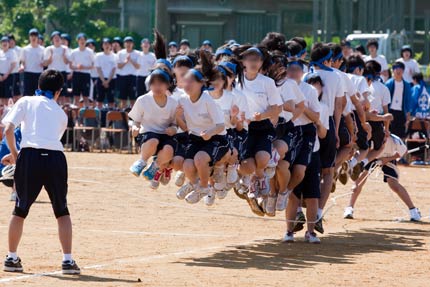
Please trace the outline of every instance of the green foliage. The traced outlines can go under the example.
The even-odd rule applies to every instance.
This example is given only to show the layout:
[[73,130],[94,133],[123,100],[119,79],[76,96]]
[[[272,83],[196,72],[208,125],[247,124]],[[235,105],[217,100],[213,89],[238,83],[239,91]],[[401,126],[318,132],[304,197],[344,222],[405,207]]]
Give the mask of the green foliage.
[[38,29],[49,43],[49,34],[55,30],[68,33],[73,37],[80,32],[85,32],[87,36],[92,38],[99,42],[104,37],[109,37],[131,35],[137,40],[141,37],[137,34],[131,34],[120,30],[116,27],[108,27],[105,21],[97,17],[101,12],[105,4],[106,0],[80,0],[82,1],[66,0],[0,0],[0,34],[13,33],[20,44],[24,44],[28,42],[28,30],[34,27]]

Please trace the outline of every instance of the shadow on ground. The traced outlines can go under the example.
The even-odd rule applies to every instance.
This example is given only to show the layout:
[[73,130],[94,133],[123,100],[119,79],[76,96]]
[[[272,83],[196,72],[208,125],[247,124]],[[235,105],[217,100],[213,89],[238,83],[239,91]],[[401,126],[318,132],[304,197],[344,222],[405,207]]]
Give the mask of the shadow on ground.
[[303,237],[297,237],[296,242],[291,244],[283,243],[279,240],[260,240],[248,245],[244,245],[230,246],[225,250],[218,252],[206,257],[196,258],[188,258],[175,262],[189,266],[210,267],[220,267],[230,269],[248,269],[252,268],[266,270],[291,270],[311,267],[319,263],[342,264],[351,264],[355,262],[353,257],[373,253],[385,253],[393,251],[399,251],[412,252],[422,250],[426,250],[424,239],[430,237],[430,231],[415,229],[393,229],[380,228],[376,229],[365,229],[331,234],[322,238],[322,245],[312,245],[303,242]]

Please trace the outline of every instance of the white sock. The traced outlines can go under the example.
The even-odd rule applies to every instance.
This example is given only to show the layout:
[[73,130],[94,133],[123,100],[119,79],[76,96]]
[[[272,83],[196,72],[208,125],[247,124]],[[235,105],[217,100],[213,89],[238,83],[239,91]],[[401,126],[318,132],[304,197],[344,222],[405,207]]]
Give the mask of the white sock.
[[72,256],[71,254],[63,254],[63,261],[73,261]]
[[366,158],[362,160],[362,161],[365,167],[368,163],[368,159]]
[[292,190],[291,190],[287,188],[286,188],[282,194],[291,194]]
[[302,207],[298,207],[297,210],[297,212],[302,212]]
[[142,159],[137,160],[141,163],[143,164],[141,165],[146,165],[146,161]]
[[16,258],[18,257],[16,252],[8,252],[8,256],[6,257],[11,258],[14,260],[18,259]]
[[322,217],[323,209],[319,208],[318,207],[317,216],[318,214],[318,219],[320,219]]
[[354,156],[349,162],[349,166],[351,169],[357,164],[357,160]]

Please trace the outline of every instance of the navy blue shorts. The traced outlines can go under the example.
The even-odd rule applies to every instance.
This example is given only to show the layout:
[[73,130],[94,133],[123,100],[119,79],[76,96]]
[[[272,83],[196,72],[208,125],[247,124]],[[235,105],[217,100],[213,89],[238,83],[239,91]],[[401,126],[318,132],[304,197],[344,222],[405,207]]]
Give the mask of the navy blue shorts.
[[351,141],[351,136],[348,129],[346,125],[344,116],[341,116],[338,134],[340,143],[339,148],[339,149],[348,145]]
[[82,94],[83,97],[89,97],[90,91],[90,89],[91,77],[89,73],[76,72],[76,70],[73,74],[72,83],[72,87],[73,91],[72,92],[73,96],[79,96]]
[[20,217],[24,218],[28,215],[30,208],[37,198],[42,188],[45,187],[50,199],[56,218],[70,214],[67,206],[68,178],[68,173],[67,162],[63,152],[50,150],[29,148],[23,148],[19,153],[17,160],[14,178],[16,186],[17,198],[13,214]]
[[373,149],[374,150],[379,150],[383,146],[385,139],[384,124],[383,122],[373,121],[369,121],[369,123],[372,129],[372,135],[369,144]]
[[363,127],[356,111],[354,109],[354,118],[357,128],[357,138],[356,143],[360,150],[368,150],[369,146],[367,138],[368,134],[363,128]]
[[334,167],[335,163],[336,153],[336,136],[334,118],[331,116],[329,119],[329,130],[327,130],[327,134],[325,138],[324,139],[320,139],[320,152],[321,168],[330,168]]
[[287,143],[288,147],[288,150],[284,158],[284,160],[290,163],[290,168],[296,159],[299,149],[300,151],[299,145],[301,142],[300,140],[302,131],[300,126],[296,126],[295,127],[293,123],[292,127],[289,127],[285,134],[283,139],[282,140]]
[[305,175],[301,183],[295,188],[293,192],[299,200],[303,195],[303,198],[320,198],[321,165],[319,152],[314,152],[311,156],[311,161],[306,170]]
[[20,73],[14,73],[10,75],[13,76],[13,92],[14,96],[18,96],[21,95],[21,77]]
[[13,87],[14,83],[14,79],[12,75],[9,75],[6,80],[2,81],[0,84],[0,98],[4,98],[8,99],[13,97],[14,95],[14,91]]
[[[104,87],[102,81],[99,79],[97,79],[96,84],[97,92],[97,96],[96,101],[104,104],[105,98],[109,104],[114,103],[114,97],[115,83],[115,79],[112,79],[109,83],[109,84],[108,88]],[[106,77],[105,80],[107,80]]]
[[285,119],[286,118],[280,117],[279,116],[278,121],[275,127],[276,137],[276,139],[282,139],[284,136],[286,132],[287,128],[287,123]]
[[132,75],[124,75],[126,76],[120,75],[122,76],[117,76],[117,82],[119,93],[119,99],[124,100],[135,100],[136,98],[136,76]]
[[271,122],[267,119],[262,121],[256,122],[252,122],[249,124],[248,135],[247,147],[247,151],[245,155],[245,159],[250,158],[254,158],[257,152],[264,151],[271,155],[272,151],[272,143],[276,136],[275,130]]
[[188,133],[186,132],[180,132],[182,133],[178,133],[173,136],[173,139],[175,143],[175,149],[174,154],[175,156],[179,156],[185,158],[186,153],[189,139]]
[[291,165],[299,165],[308,166],[311,160],[312,155],[316,137],[316,129],[313,123],[308,124],[303,126],[298,126],[301,130],[301,135],[298,139],[296,143],[297,147],[295,150],[296,154],[295,159]]
[[245,159],[246,154],[247,150],[248,132],[246,129],[239,130],[235,129],[234,132],[235,132],[235,136],[233,144],[234,146],[238,152],[238,157],[239,161],[241,161]]
[[[394,160],[390,162],[383,166],[382,165],[382,169],[384,176],[383,181],[386,182],[387,182],[388,178],[392,178],[393,179],[398,180],[399,177],[397,169],[397,162]],[[371,162],[370,162],[363,168],[369,172],[371,165],[377,161],[376,159]]]
[[146,76],[137,76],[136,85],[137,97],[138,97],[147,93],[148,93],[145,82],[147,78]]
[[185,159],[193,159],[197,153],[201,151],[206,152],[210,156],[211,160],[209,164],[211,167],[217,162],[223,158],[229,150],[229,143],[225,136],[221,135],[216,135],[207,141],[200,137],[191,134],[189,137],[189,141],[186,152]]
[[24,95],[27,96],[32,96],[38,88],[38,81],[41,74],[42,73],[36,73],[24,72],[23,84],[24,86]]
[[161,150],[167,145],[170,145],[174,151],[176,145],[175,142],[171,136],[164,134],[160,134],[152,132],[144,132],[141,138],[140,145],[142,145],[146,142],[151,139],[157,139],[158,141],[157,150],[155,154],[154,155],[158,153]]

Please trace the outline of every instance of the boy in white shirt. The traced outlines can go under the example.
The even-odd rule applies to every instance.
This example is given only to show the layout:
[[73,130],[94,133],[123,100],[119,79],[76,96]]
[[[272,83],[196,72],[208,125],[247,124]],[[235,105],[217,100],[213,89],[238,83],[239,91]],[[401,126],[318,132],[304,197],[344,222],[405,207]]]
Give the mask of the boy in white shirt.
[[141,47],[142,51],[139,53],[138,62],[140,66],[137,72],[137,81],[136,85],[137,95],[138,97],[147,93],[146,85],[145,82],[147,77],[150,73],[150,70],[154,67],[156,60],[154,53],[150,52],[151,45],[148,38],[144,38],[141,42]]
[[397,59],[396,62],[399,61],[404,63],[405,67],[404,73],[403,75],[403,79],[408,82],[411,83],[413,82],[413,74],[415,73],[419,73],[420,71],[419,65],[417,61],[413,58],[413,54],[411,46],[407,45],[404,45],[401,50],[400,55],[401,53],[401,58]]
[[140,64],[138,62],[139,52],[134,49],[134,39],[129,36],[124,38],[124,49],[118,52],[117,77],[117,81],[119,93],[120,105],[121,108],[125,108],[128,100],[130,105],[132,107],[136,99],[136,80],[137,70],[140,68]]
[[0,86],[1,90],[0,91],[0,104],[7,105],[8,99],[12,98],[14,94],[13,85],[14,85],[12,73],[18,63],[18,59],[15,52],[9,48],[9,39],[7,36],[3,36],[0,41],[1,41],[0,62],[0,81],[1,79]]
[[13,97],[15,103],[18,100],[21,95],[21,90],[20,69],[20,60],[21,52],[22,48],[16,45],[16,43],[15,38],[13,34],[8,34],[9,41],[9,45],[10,49],[14,51],[17,57],[17,64],[13,70],[11,75],[13,78]]
[[379,43],[377,39],[370,39],[367,44],[367,48],[370,54],[364,57],[364,61],[367,62],[371,60],[375,60],[376,61],[381,65],[381,71],[380,75],[384,82],[389,78],[388,67],[387,61],[384,55],[378,55],[378,53]]
[[[4,264],[4,271],[13,272],[23,272],[20,258],[17,255],[17,248],[22,235],[24,221],[28,214],[31,206],[37,198],[43,186],[49,195],[58,224],[59,236],[63,251],[62,274],[80,274],[80,270],[71,255],[72,247],[72,225],[67,204],[67,163],[63,151],[63,146],[60,140],[67,126],[67,116],[57,103],[64,81],[60,72],[52,70],[44,71],[39,80],[35,96],[21,98],[2,121],[5,126],[5,133],[8,145],[11,153],[2,158],[2,164],[16,164],[14,178],[16,186],[17,196],[15,207],[9,228],[9,251]],[[19,154],[16,148],[14,129],[21,124],[22,139]]]
[[24,72],[24,78],[23,82],[24,88],[24,95],[29,96],[33,95],[35,90],[37,89],[39,76],[42,72],[44,67],[43,62],[44,48],[38,44],[38,37],[39,33],[37,29],[34,28],[29,31],[29,36],[30,44],[23,48],[21,52],[21,58],[22,68]]
[[102,44],[103,51],[96,54],[95,62],[95,66],[98,76],[96,83],[97,93],[97,97],[96,99],[98,108],[102,108],[104,102],[107,101],[109,108],[114,108],[114,96],[116,76],[117,57],[112,51],[112,47],[111,42],[109,38],[104,38]]

